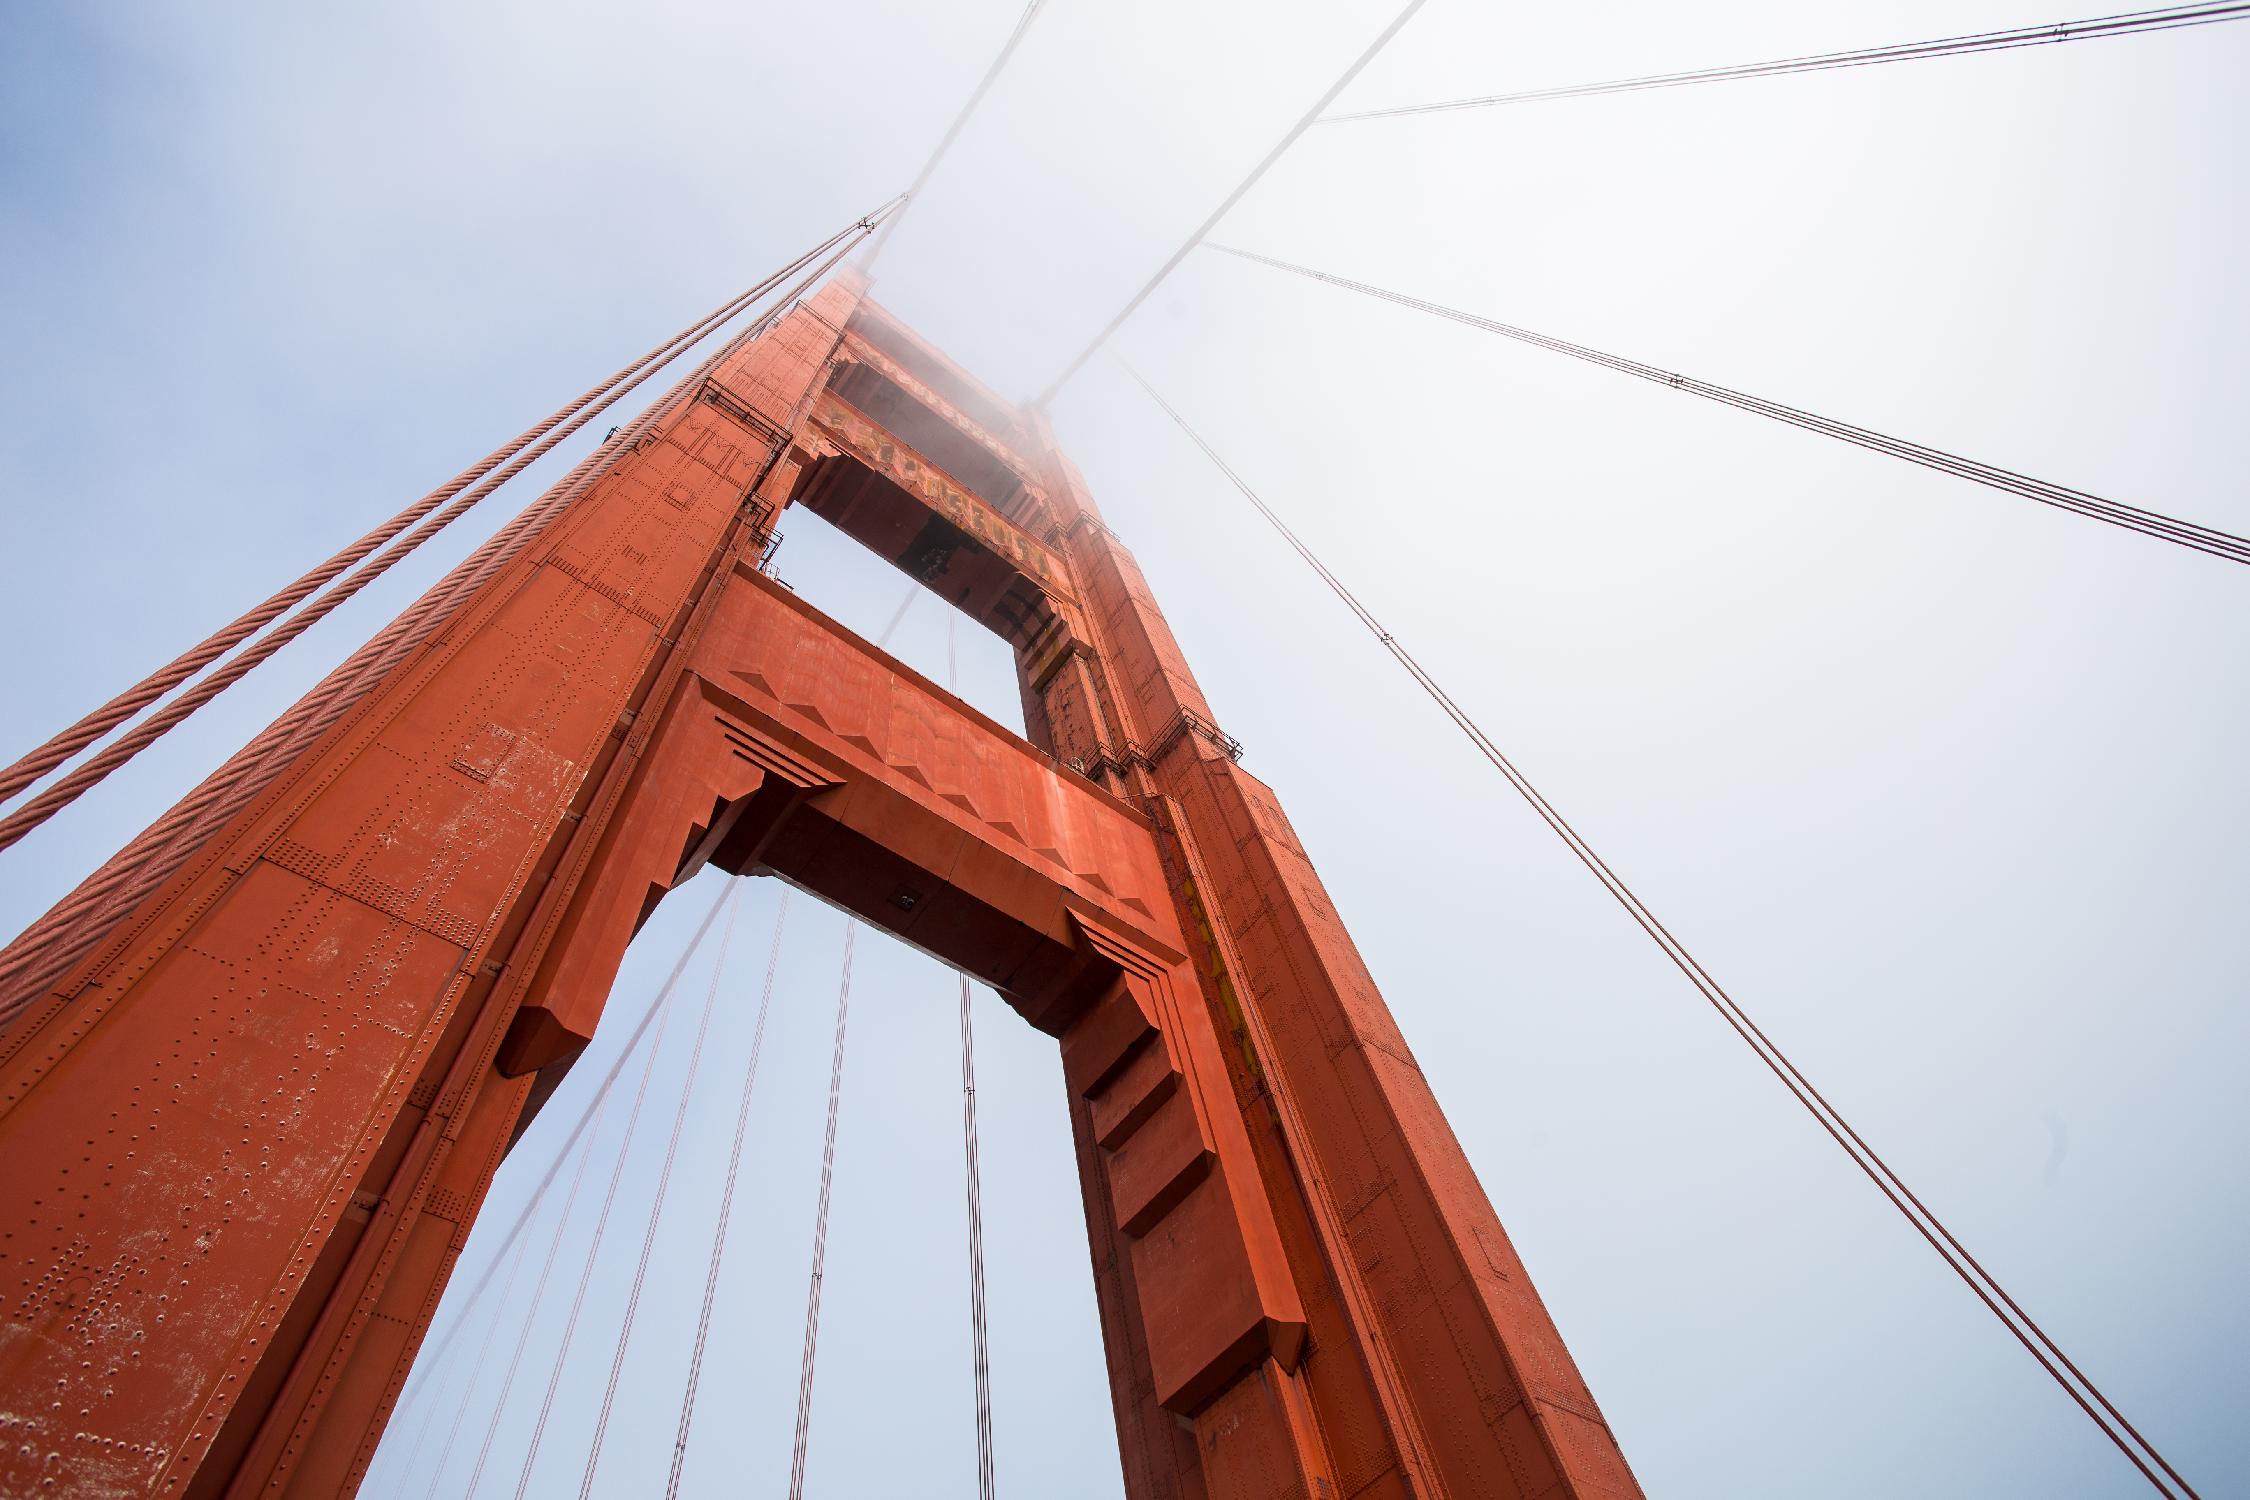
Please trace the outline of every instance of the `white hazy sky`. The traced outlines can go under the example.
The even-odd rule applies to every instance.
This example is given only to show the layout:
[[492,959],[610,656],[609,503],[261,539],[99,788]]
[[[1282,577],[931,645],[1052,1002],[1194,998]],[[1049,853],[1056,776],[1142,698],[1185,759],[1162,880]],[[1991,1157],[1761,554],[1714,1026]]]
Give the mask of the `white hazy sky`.
[[[2250,574],[1797,431],[1211,253],[1195,256],[1128,326],[1118,344],[1362,592],[1915,1186],[2208,1496],[2250,1492]],[[995,49],[1018,3],[16,5],[0,18],[1,751],[31,742],[845,219],[903,186]],[[1056,402],[1054,419],[1116,527],[1136,550],[1247,764],[1280,791],[1648,1492],[1659,1497],[2108,1497],[2145,1493],[2138,1480],[1112,363],[1097,360]],[[1218,236],[2138,504],[2248,533],[2250,26],[1311,132]],[[1006,394],[1040,388],[1389,17],[1388,0],[1053,2],[885,257],[876,294]],[[952,978],[885,940],[862,948],[848,1074],[809,1493],[973,1494]],[[1053,1047],[979,992],[1000,1485],[1004,1495],[1114,1497],[1119,1487]],[[774,1493],[782,1486],[792,1411],[841,918],[795,902],[688,1471],[689,1493]],[[1362,78],[1345,104],[1536,87],[2064,19],[2020,0],[1502,7],[1434,0]],[[777,891],[747,893],[596,1492],[641,1497],[660,1487]],[[13,930],[256,729],[506,513],[479,517],[307,637],[96,794],[0,859],[0,926]],[[573,1493],[638,1248],[709,959],[691,969],[529,1493]],[[557,1201],[489,1364],[456,1363],[385,1444],[368,1493],[465,1492]],[[514,1491],[623,1116],[606,1121],[479,1492]],[[799,516],[781,572],[814,602],[872,635],[897,607],[903,578]],[[549,1158],[624,1027],[611,1026],[498,1181],[488,1219],[505,1222]],[[666,905],[629,959],[612,1018],[646,1005],[708,897],[707,882]],[[1004,652],[970,625],[959,631],[967,694],[1019,723]],[[906,617],[898,653],[943,674],[946,612],[923,601]]]

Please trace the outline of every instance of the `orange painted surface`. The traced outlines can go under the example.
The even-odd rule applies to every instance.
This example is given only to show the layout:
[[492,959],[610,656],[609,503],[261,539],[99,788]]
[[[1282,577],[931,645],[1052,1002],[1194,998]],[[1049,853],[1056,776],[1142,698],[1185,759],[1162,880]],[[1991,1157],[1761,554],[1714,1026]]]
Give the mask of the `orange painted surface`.
[[[0,1494],[332,1496],[357,1485],[518,1118],[593,1035],[629,937],[661,894],[707,864],[786,879],[995,986],[1028,1021],[1059,1039],[1130,1496],[1634,1496],[1639,1491],[1273,796],[1236,765],[1146,585],[1042,427],[1004,404],[844,283],[829,288],[718,372],[227,829],[0,1046],[0,1258],[11,1314],[0,1326]],[[764,521],[803,496],[1016,644],[1031,740],[1004,731],[757,573]]]

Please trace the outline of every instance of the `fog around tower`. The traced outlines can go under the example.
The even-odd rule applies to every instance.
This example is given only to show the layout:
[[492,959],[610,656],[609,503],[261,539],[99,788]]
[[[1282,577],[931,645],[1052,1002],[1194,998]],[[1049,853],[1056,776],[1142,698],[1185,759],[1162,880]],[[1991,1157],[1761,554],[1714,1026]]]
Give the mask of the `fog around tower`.
[[[2237,1284],[2250,1224],[2250,994],[2240,936],[2250,887],[2247,581],[2231,566],[1274,271],[1201,251],[1118,334],[1125,353],[1366,598],[1962,1236],[2208,1494],[2250,1480],[2250,1309]],[[28,745],[601,375],[903,186],[1017,17],[1020,4],[493,4],[13,7],[0,22],[0,612],[0,738]],[[1644,1486],[1667,1497],[2129,1497],[2141,1483],[1801,1115],[1568,856],[1106,355],[1053,402],[1056,432],[1145,570],[1245,765],[1278,791]],[[2240,149],[2250,125],[2250,26],[1311,131],[1214,236],[2237,532],[2250,531]],[[1052,2],[878,263],[873,296],[1011,400],[1042,388],[1389,17],[1390,6]],[[809,1491],[967,1495],[972,1468],[952,977],[894,943],[860,945]],[[1116,1451],[1054,1045],[980,991],[978,1040],[1000,1489],[1014,1496],[1117,1496]],[[841,917],[796,900],[689,1470],[690,1494],[776,1490],[787,1450]],[[1346,97],[1358,108],[2058,20],[1999,0],[1516,10],[1433,0]],[[583,451],[573,444],[0,861],[0,926],[23,926]],[[669,1453],[678,1372],[732,1117],[731,1067],[700,1085],[602,1490],[640,1496]],[[872,637],[907,594],[905,578],[806,514],[787,518],[779,572],[810,601]],[[664,906],[625,965],[610,1020],[637,1018],[706,898]],[[715,1055],[744,1049],[776,891],[747,900]],[[964,618],[955,630],[964,697],[1020,727],[1006,648]],[[485,1219],[504,1227],[568,1126],[574,1077],[498,1179]],[[943,680],[946,608],[920,598],[893,650]],[[589,1322],[612,1327],[637,1235],[612,1232]]]

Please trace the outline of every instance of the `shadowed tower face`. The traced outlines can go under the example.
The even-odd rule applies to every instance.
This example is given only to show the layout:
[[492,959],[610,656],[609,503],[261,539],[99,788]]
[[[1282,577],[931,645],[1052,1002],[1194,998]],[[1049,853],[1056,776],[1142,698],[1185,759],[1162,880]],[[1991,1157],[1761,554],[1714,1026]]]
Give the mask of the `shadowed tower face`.
[[[314,743],[257,752],[271,783],[0,1040],[0,1291],[0,1493],[118,1496],[331,1496],[356,1487],[506,1146],[593,1035],[628,940],[665,892],[707,865],[784,879],[989,984],[1059,1045],[1130,1497],[1629,1497],[1640,1492],[1272,792],[1242,770],[1141,576],[1042,422],[996,398],[844,280],[797,308],[604,453],[605,468]],[[759,570],[778,515],[802,505],[883,555],[1014,647],[1029,738],[1018,738],[845,630]]]

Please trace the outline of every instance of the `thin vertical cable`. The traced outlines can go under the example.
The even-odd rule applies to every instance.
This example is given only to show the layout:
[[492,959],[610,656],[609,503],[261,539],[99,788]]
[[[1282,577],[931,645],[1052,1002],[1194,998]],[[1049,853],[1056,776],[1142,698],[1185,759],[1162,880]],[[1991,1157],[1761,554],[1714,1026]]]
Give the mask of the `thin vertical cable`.
[[[697,1030],[666,1151],[654,1191],[622,1322],[614,1341],[615,1346],[600,1409],[584,1464],[579,1494],[582,1500],[590,1497],[613,1411],[623,1365],[633,1332],[649,1266],[707,1040],[709,1025],[723,985],[737,905],[730,913]],[[743,882],[733,879],[730,884],[738,892]],[[523,1500],[524,1490],[519,1490],[517,1500]]]
[[915,602],[924,591],[923,585],[917,581],[909,586],[875,643],[878,649],[886,648]]
[[[962,972],[959,977],[959,1010],[972,1342],[979,1500],[995,1500],[996,1472],[993,1434],[984,1245],[974,1059],[971,986],[968,976]],[[947,611],[947,691],[958,694],[957,612]]]
[[[612,1204],[627,1163],[632,1137],[630,1126],[611,1177],[602,1212],[582,1268],[551,1368],[540,1410],[522,1463],[515,1498],[520,1500],[527,1495],[536,1461],[594,1272]],[[740,880],[727,879],[721,899],[727,913],[707,998],[702,1009],[686,1080],[680,1091],[665,1169],[668,1176],[722,976],[739,906]],[[662,1180],[651,1213],[650,1236],[662,1204]],[[625,1334],[620,1336],[618,1358],[622,1358],[623,1337],[630,1335],[631,1311],[629,1306]],[[649,1061],[653,1064],[655,1050],[652,1045]],[[642,1265],[646,1263],[645,1243]]]
[[667,1500],[677,1500],[726,1243],[751,1104],[781,954],[789,891],[783,886],[750,1050],[741,1086],[730,1154],[707,1266],[707,1272],[665,1494]]
[[[505,1313],[507,1299],[522,1265],[529,1242],[525,1239],[516,1241],[511,1254],[505,1255],[508,1271],[478,1347],[466,1372],[466,1378],[453,1407],[453,1415],[430,1482],[430,1493],[435,1494],[436,1486],[460,1432],[467,1411],[469,1394],[473,1392],[489,1358]],[[400,1476],[400,1493],[404,1491],[419,1463],[428,1425],[427,1416],[424,1429],[413,1445]],[[423,1391],[425,1412],[432,1415],[441,1408],[435,1397],[433,1377],[432,1387]]]
[[[671,1013],[669,1001],[675,987],[669,980],[659,1001],[660,1008],[656,1024],[650,1035],[642,1070],[585,1259],[572,1312],[572,1324],[565,1330],[566,1349],[570,1328],[575,1326],[578,1299],[582,1299],[601,1247],[620,1183],[624,1175]],[[466,1497],[474,1493],[499,1423],[501,1410],[521,1360],[531,1328],[529,1319],[519,1340],[501,1396],[501,1404],[495,1407],[477,1467],[462,1494]],[[550,1250],[547,1267],[543,1269],[532,1299],[534,1307],[538,1305],[554,1260],[554,1251]],[[586,1167],[583,1157],[570,1190],[574,1200]],[[730,902],[736,888],[731,881],[721,897],[722,902]],[[587,1134],[589,1159],[594,1131],[590,1128]],[[555,1364],[559,1373],[563,1350],[559,1348]],[[605,1096],[601,1107],[606,1107],[609,1096]],[[677,979],[679,970],[675,969],[673,979]]]
[[855,918],[847,923],[828,1098],[821,1178],[817,1206],[790,1480],[788,1500],[802,1500],[810,1431],[812,1398],[845,1049],[854,947],[859,924]]
[[587,1108],[563,1142],[475,1286],[461,1304],[460,1314],[451,1322],[444,1337],[419,1357],[418,1364],[436,1365],[464,1326],[508,1246],[519,1241],[536,1207],[610,1093],[622,1071],[651,1025],[666,1011],[668,1001],[686,969],[735,889],[733,881],[721,887],[656,995],[597,1086]]
[[[434,1393],[454,1371],[450,1367],[436,1371],[414,1390],[412,1401],[404,1391],[393,1409],[392,1422],[411,1413],[418,1413],[412,1437],[401,1441],[394,1451],[406,1455],[399,1463],[402,1481],[418,1467],[435,1424],[435,1416],[441,1406]],[[379,1448],[376,1463],[372,1468],[384,1463],[382,1452]]]
[[970,1287],[978,1467],[978,1494],[981,1500],[995,1500],[995,1470],[978,1141],[970,985],[967,975],[959,975],[959,1002]]
[[[503,1382],[493,1405],[476,1461],[461,1496],[473,1496],[489,1456],[531,1333],[537,1325],[535,1314],[563,1243],[570,1217],[591,1159],[595,1132],[590,1130],[557,1220],[555,1230],[532,1291]],[[441,1456],[439,1471],[433,1473],[428,1497],[434,1500],[444,1464]]]

